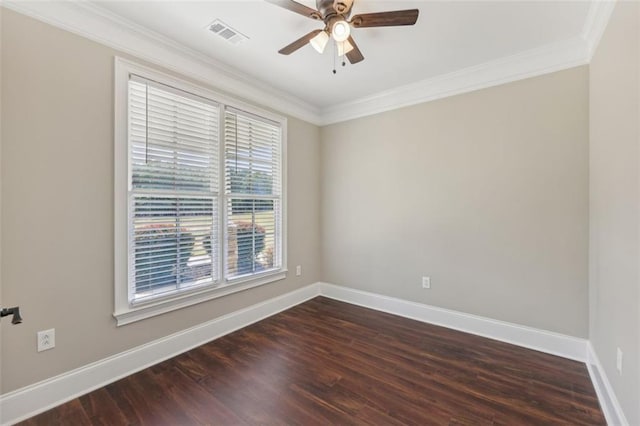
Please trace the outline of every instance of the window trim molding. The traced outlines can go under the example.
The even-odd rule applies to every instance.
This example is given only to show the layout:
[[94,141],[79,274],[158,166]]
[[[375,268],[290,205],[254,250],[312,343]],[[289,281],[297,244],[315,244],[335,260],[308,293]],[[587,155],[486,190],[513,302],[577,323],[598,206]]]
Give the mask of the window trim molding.
[[[114,59],[114,310],[113,315],[116,320],[116,325],[120,326],[199,303],[245,290],[286,278],[287,271],[287,118],[219,93],[205,87],[189,82],[177,77],[117,56]],[[282,236],[281,240],[282,254],[282,267],[266,274],[225,284],[224,270],[221,270],[221,282],[218,286],[210,288],[197,288],[146,302],[132,304],[129,300],[129,289],[128,280],[129,256],[128,237],[129,233],[128,206],[128,190],[131,184],[129,171],[131,167],[128,149],[128,83],[130,74],[138,75],[202,97],[220,104],[221,110],[220,119],[225,106],[240,110],[273,121],[281,126],[281,174],[282,190],[281,197],[282,211],[281,216]],[[220,180],[219,209],[226,200],[223,190],[224,182],[224,167],[219,167]],[[222,139],[219,143],[220,153],[223,154],[224,144]],[[220,247],[226,251],[226,242],[220,239]],[[224,234],[223,226],[219,226],[218,232]],[[221,216],[221,225],[227,216]],[[219,157],[220,164],[223,165],[223,157]]]

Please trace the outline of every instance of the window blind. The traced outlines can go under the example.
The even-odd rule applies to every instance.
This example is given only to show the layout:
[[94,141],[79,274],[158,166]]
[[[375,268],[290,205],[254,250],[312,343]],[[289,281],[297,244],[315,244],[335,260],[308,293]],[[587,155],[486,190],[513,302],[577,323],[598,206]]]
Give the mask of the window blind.
[[227,249],[225,266],[226,270],[226,277],[230,279],[280,268],[282,264],[282,222],[281,201],[282,183],[281,179],[282,138],[280,125],[245,112],[231,108],[226,108],[224,116],[225,191],[227,203],[227,224],[226,233]]
[[129,80],[128,95],[130,185],[129,196],[129,277],[130,300],[137,301],[186,289],[215,283],[219,279],[217,231],[218,227],[219,167],[219,107],[214,103],[194,95],[132,75]]

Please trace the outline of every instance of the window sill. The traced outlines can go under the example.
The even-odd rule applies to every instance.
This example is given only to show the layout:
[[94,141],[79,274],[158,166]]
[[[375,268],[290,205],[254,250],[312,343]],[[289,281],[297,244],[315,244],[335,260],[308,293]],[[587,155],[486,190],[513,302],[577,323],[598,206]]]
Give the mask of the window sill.
[[232,281],[224,285],[219,285],[215,287],[195,290],[191,292],[187,292],[168,299],[153,301],[138,305],[130,304],[124,309],[116,310],[113,315],[116,319],[116,324],[118,327],[196,304],[273,282],[286,278],[287,272],[286,268],[250,280],[235,282]]

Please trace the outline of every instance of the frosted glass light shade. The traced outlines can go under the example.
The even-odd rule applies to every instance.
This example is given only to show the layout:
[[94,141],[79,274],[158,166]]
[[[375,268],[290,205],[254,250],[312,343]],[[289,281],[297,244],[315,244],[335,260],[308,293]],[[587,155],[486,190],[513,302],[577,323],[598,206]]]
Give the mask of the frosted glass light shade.
[[338,52],[338,56],[342,56],[348,53],[354,49],[353,45],[347,40],[346,40],[342,42],[336,42]]
[[345,20],[336,21],[333,25],[332,30],[332,36],[336,42],[343,42],[349,38],[350,34],[350,26]]
[[319,33],[314,37],[310,40],[310,43],[315,50],[319,53],[322,54],[326,46],[329,39],[329,35],[324,31],[322,31]]

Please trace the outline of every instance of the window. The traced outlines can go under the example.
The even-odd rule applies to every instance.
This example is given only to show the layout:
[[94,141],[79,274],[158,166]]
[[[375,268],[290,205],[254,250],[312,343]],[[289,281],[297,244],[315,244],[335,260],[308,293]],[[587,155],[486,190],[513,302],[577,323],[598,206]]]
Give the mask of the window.
[[[219,106],[132,75],[128,84],[129,133],[128,138],[130,168],[129,211],[129,283],[130,300],[135,302],[197,286],[209,285],[218,281],[216,242],[218,185],[218,114]],[[209,250],[202,250],[207,241]]]
[[284,186],[285,120],[201,88],[118,58],[116,64],[115,231],[116,299],[114,315],[120,325],[251,287],[284,278],[286,271]]
[[227,243],[226,277],[233,278],[254,274],[280,267],[281,263],[280,243],[281,215],[280,149],[281,129],[273,124],[260,118],[232,109],[226,109],[224,118],[225,128],[225,186],[228,222],[226,239]]

